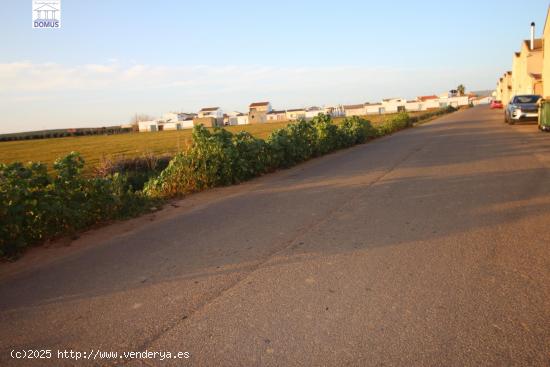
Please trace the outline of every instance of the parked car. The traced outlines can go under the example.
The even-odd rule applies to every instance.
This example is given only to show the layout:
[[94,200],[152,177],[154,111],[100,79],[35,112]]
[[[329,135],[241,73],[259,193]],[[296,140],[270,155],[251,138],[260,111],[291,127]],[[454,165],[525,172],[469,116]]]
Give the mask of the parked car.
[[490,107],[492,109],[502,109],[503,107],[503,105],[501,101],[499,100],[493,100],[492,102],[491,100]]
[[505,122],[511,124],[519,121],[526,120],[538,120],[538,105],[537,103],[542,96],[536,95],[518,95],[514,96],[508,105],[505,110]]

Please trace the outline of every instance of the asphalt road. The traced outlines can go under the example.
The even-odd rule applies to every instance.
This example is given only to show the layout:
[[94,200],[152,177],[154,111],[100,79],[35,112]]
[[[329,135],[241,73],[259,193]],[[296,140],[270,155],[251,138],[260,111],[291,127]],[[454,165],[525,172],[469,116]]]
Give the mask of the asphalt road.
[[[191,196],[159,213],[87,233],[71,245],[37,249],[0,276],[0,365],[253,366],[550,366],[550,134],[538,133],[533,125],[503,125],[501,112],[479,107],[452,114],[421,126],[245,183]],[[123,361],[57,359],[57,349],[93,353],[97,351],[151,351],[190,352],[189,359],[127,358]],[[12,359],[11,350],[53,349],[53,359]]]

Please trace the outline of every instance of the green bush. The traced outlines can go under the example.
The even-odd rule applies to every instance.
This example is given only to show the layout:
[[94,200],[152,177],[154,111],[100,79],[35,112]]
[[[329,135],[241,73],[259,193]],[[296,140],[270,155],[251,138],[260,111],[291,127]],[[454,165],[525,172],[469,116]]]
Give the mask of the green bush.
[[288,125],[286,127],[273,131],[270,135],[267,140],[270,156],[268,160],[272,169],[291,167],[313,156],[315,150],[316,134],[315,128],[312,123],[309,123],[304,120],[301,120],[296,123]]
[[173,159],[165,170],[146,184],[144,190],[146,195],[157,198],[172,197],[202,190],[206,188],[237,183],[276,169],[289,167],[318,155],[322,155],[340,148],[364,142],[369,138],[376,136],[376,131],[368,121],[358,118],[346,119],[341,126],[335,125],[329,116],[320,115],[308,122],[303,120],[274,131],[266,141],[255,138],[247,132],[241,132],[234,135],[223,129],[215,129],[211,132],[202,126],[195,127],[193,134],[193,146],[184,154],[180,154]]
[[344,121],[339,127],[339,134],[341,141],[341,147],[347,147],[364,143],[369,139],[376,137],[378,133],[368,120],[365,120],[356,116],[352,116],[354,117],[346,118]]
[[172,197],[202,190],[207,188],[237,183],[249,179],[265,172],[270,168],[270,157],[269,146],[265,141],[255,138],[247,132],[241,132],[234,135],[225,129],[216,128],[211,132],[202,126],[196,126],[193,132],[193,145],[186,154],[180,153],[171,161],[166,169],[161,172],[159,176],[150,180],[144,187],[145,194],[154,197]]
[[234,135],[233,140],[233,144],[236,150],[236,158],[234,162],[235,182],[238,182],[246,180],[266,172],[270,169],[270,153],[268,144],[264,140],[255,138],[248,132],[243,131]]
[[313,118],[311,123],[315,129],[315,143],[313,144],[314,148],[314,155],[317,156],[323,155],[339,148],[341,144],[342,138],[339,133],[338,127],[333,123],[330,116],[324,114],[320,114]]
[[124,189],[125,183],[124,177],[118,174],[104,178],[87,178],[82,175],[84,160],[74,152],[54,162],[55,175],[48,174],[46,165],[38,163],[24,165],[20,163],[0,164],[0,255],[10,257],[15,255],[22,249],[34,243],[65,234],[70,234],[94,224],[110,219],[131,216],[143,211],[148,201],[144,196]]
[[378,135],[381,136],[387,135],[411,126],[413,122],[407,112],[402,112],[392,117],[388,120],[381,124],[377,127],[378,131]]

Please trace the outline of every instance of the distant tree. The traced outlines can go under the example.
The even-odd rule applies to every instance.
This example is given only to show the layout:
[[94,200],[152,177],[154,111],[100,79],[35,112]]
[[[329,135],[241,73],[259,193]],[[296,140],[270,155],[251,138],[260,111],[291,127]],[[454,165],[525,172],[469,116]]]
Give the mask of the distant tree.
[[462,84],[461,84],[456,88],[459,95],[459,96],[463,96],[465,95],[465,91],[466,89],[464,85]]

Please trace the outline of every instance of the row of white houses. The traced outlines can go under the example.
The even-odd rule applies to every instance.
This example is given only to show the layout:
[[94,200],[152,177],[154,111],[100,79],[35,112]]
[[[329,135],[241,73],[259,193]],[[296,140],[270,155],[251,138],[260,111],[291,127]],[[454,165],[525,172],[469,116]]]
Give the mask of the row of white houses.
[[418,111],[423,111],[431,109],[443,108],[450,106],[458,108],[459,107],[468,105],[470,101],[468,96],[450,96],[446,95],[438,97],[439,96],[423,96],[413,100],[407,100],[399,98],[385,99],[379,103],[367,103],[355,105],[348,105],[344,106],[345,116],[360,116],[393,113],[403,112],[407,111],[411,112]]
[[197,113],[168,112],[159,119],[150,121],[143,121],[138,123],[140,132],[151,131],[174,130],[189,129],[198,124],[202,124],[209,127],[228,125],[241,125],[282,121],[295,121],[301,119],[310,120],[321,113],[336,117],[364,116],[368,115],[394,113],[409,111],[422,111],[432,109],[443,108],[448,106],[459,107],[469,105],[469,96],[459,96],[448,94],[440,96],[423,96],[413,100],[407,100],[400,98],[385,99],[378,103],[367,103],[352,105],[342,105],[323,107],[316,107],[282,110],[274,110],[269,102],[257,102],[250,104],[248,113],[233,111],[225,113],[218,107],[207,107],[202,109]]

